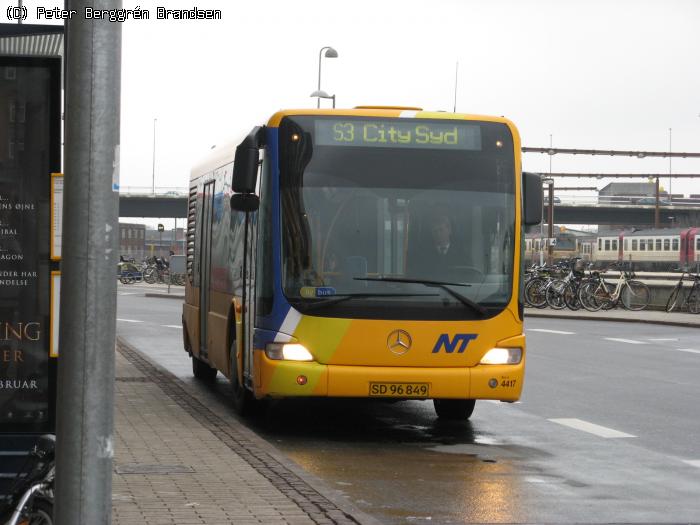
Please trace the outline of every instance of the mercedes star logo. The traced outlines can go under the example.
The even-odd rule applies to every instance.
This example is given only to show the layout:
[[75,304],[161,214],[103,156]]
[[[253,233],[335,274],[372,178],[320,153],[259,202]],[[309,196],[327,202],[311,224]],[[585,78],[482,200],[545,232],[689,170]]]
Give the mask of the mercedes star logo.
[[404,330],[394,330],[387,336],[387,348],[393,353],[397,355],[404,355],[411,347],[412,343],[412,339],[409,333]]

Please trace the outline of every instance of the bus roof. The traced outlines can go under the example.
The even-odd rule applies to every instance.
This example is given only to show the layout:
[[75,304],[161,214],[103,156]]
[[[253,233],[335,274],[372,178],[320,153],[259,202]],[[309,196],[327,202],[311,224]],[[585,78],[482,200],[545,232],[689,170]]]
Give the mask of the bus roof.
[[267,126],[277,128],[284,117],[295,115],[313,115],[341,116],[399,118],[451,119],[456,120],[474,120],[505,123],[515,130],[515,127],[509,119],[501,117],[439,111],[425,111],[413,108],[367,106],[348,109],[296,109],[280,110],[270,118]]

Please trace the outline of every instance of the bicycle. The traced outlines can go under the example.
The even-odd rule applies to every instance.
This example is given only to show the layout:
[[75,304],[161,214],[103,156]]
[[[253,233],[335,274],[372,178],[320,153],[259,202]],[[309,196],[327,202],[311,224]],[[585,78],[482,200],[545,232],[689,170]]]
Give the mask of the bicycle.
[[44,435],[38,438],[37,442],[28,455],[25,463],[17,474],[12,487],[8,502],[0,511],[0,522],[9,525],[53,525],[54,480],[55,476],[55,435]]
[[650,301],[651,294],[647,285],[639,281],[634,280],[634,274],[618,267],[620,274],[613,290],[610,284],[601,276],[584,284],[579,290],[579,301],[588,311],[597,311],[603,308],[607,309],[615,307],[620,301],[626,309],[636,311],[646,308]]
[[533,265],[530,277],[524,287],[524,298],[527,305],[537,308],[544,308],[547,306],[546,295],[546,287],[552,279],[551,272],[557,271],[557,268],[545,265],[541,266],[537,266]]
[[[671,312],[678,304],[680,310],[684,307],[687,307],[688,312],[695,314],[700,313],[700,274],[693,274],[689,272],[683,271],[679,280],[672,291],[667,301],[665,308],[667,312]],[[685,295],[683,302],[679,306],[678,301],[681,295],[680,293],[686,279],[686,274],[692,281],[692,285],[687,295]]]
[[559,262],[562,267],[569,271],[564,277],[550,280],[545,289],[546,304],[555,309],[563,309],[567,307],[573,311],[577,310],[581,308],[581,304],[578,298],[578,290],[584,281],[585,275],[584,271],[585,263],[581,258],[573,258]]

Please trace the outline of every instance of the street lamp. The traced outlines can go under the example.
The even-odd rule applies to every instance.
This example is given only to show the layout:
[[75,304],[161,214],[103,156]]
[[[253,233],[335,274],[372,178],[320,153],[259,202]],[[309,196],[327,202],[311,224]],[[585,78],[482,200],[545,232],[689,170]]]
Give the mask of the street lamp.
[[316,90],[309,96],[313,97],[317,97],[318,99],[318,106],[316,107],[320,107],[320,100],[321,98],[328,99],[332,99],[333,103],[333,108],[335,108],[335,101],[336,97],[334,93],[334,95],[328,95],[325,91],[321,90]]
[[[320,49],[319,55],[318,78],[318,84],[317,91],[321,92],[321,70],[322,56],[329,58],[338,58],[338,52],[333,48],[329,46],[325,46]],[[319,97],[317,101],[317,108],[320,108],[320,98],[331,98],[329,97]],[[322,54],[325,49],[325,55]]]

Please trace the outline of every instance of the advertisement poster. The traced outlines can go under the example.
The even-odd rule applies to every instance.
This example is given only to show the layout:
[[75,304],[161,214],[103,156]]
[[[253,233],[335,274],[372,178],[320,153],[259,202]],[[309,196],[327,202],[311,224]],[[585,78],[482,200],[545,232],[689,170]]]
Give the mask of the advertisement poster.
[[58,119],[60,87],[56,91],[56,76],[60,80],[59,62],[50,59],[8,58],[0,57],[0,186],[0,432],[44,432],[52,429],[53,382],[51,370],[50,347],[51,211],[51,172],[60,171],[60,152],[55,145],[60,123]]

